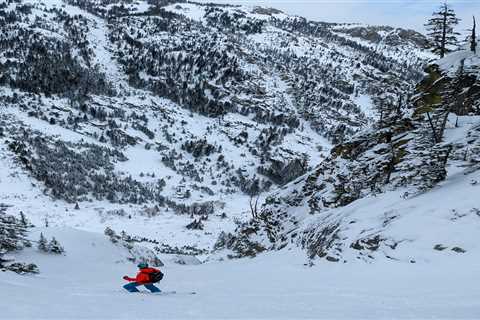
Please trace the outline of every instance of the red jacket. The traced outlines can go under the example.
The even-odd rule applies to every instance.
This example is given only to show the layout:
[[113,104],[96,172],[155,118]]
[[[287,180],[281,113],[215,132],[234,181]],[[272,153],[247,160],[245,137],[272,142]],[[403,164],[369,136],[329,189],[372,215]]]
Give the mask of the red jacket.
[[125,280],[132,282],[136,282],[140,284],[145,284],[150,283],[150,279],[149,274],[151,273],[160,272],[160,270],[153,268],[143,268],[145,269],[140,269],[140,271],[135,278],[131,278],[127,276],[124,277]]

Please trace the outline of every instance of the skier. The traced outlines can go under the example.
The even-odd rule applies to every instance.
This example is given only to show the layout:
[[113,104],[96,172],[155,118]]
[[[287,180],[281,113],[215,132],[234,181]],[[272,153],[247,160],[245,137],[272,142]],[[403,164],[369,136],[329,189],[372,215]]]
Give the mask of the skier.
[[124,276],[123,279],[130,282],[122,287],[131,293],[140,291],[136,288],[142,285],[146,287],[150,292],[155,293],[161,292],[161,290],[153,284],[160,281],[163,277],[163,273],[159,270],[154,268],[150,268],[147,263],[142,262],[138,264],[139,272],[135,278],[131,278],[127,276]]

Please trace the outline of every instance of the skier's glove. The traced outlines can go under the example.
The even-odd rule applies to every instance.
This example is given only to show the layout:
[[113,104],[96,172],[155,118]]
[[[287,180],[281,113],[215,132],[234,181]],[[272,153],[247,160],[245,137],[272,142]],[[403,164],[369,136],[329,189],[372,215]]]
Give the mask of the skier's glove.
[[124,281],[125,280],[128,280],[129,277],[127,276],[123,276]]

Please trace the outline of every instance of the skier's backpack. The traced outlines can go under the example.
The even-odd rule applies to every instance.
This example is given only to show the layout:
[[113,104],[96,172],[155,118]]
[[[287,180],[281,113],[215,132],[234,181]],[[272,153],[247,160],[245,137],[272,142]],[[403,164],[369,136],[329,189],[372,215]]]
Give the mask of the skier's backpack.
[[155,283],[161,281],[163,279],[164,275],[161,271],[157,271],[159,272],[155,272],[149,273],[149,278],[151,283]]

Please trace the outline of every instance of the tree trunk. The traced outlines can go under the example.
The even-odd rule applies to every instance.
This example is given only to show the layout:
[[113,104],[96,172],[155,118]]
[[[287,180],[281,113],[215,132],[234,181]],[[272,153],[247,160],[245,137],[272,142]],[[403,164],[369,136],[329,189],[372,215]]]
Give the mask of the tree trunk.
[[434,142],[435,144],[439,142],[436,131],[435,127],[433,123],[433,121],[430,115],[430,112],[427,112],[427,115],[428,119],[432,132],[434,140]]
[[447,20],[448,8],[445,4],[444,8],[443,17],[442,32],[441,49],[440,56],[442,59],[445,55],[446,51],[446,38]]
[[442,140],[443,138],[444,133],[447,121],[448,121],[448,117],[450,112],[447,110],[445,110],[445,115],[444,113],[443,118],[441,124],[439,135],[439,139]]
[[476,37],[476,25],[475,16],[473,16],[473,24],[471,40],[471,51],[475,53],[476,53],[477,42]]

